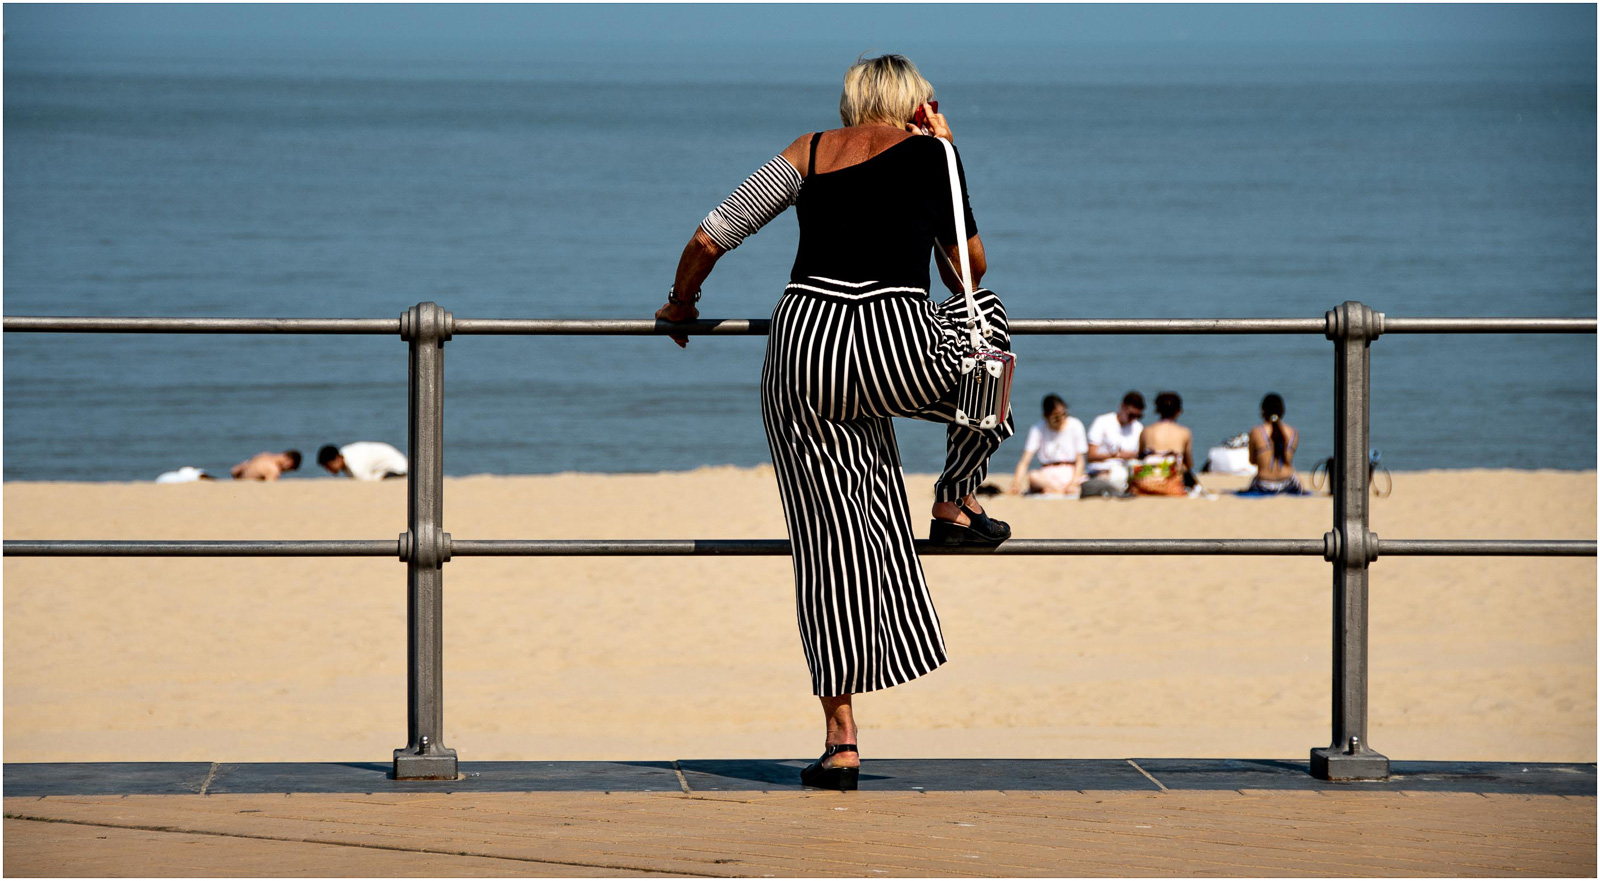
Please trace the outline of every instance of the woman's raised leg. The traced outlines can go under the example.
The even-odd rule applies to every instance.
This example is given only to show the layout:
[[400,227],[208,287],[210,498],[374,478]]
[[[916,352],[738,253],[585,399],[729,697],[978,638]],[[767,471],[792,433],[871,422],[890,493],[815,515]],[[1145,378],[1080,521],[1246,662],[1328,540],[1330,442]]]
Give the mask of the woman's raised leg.
[[[1015,433],[1015,421],[1009,412],[1003,423],[992,429],[976,429],[955,425],[954,391],[914,415],[925,420],[947,424],[947,456],[944,470],[935,484],[934,518],[969,526],[970,520],[960,509],[961,504],[980,514],[984,511],[973,493],[987,476],[989,460],[1001,443]],[[1005,307],[997,295],[988,289],[978,289],[973,296],[995,333],[988,342],[1003,350],[1010,350],[1009,325]],[[934,307],[940,315],[964,328],[969,317],[965,294],[955,294]]]

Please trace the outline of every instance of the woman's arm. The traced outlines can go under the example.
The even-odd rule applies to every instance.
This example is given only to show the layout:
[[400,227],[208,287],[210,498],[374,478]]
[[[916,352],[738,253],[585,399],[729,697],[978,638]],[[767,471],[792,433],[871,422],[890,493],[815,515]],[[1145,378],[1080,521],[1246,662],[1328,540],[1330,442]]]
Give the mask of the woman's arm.
[[[721,256],[739,245],[746,236],[752,235],[796,200],[803,177],[795,158],[809,138],[803,136],[755,172],[703,220],[681,254],[672,289],[680,303],[669,302],[655,312],[656,319],[677,323],[695,320],[699,313],[694,304],[704,282]],[[671,335],[679,347],[687,347],[687,336]]]
[[[961,293],[963,289],[958,273],[959,261],[959,248],[955,246],[947,247],[939,243],[937,246],[945,258],[937,261],[941,280],[952,293]],[[987,269],[984,248],[980,235],[974,233],[968,241],[969,260],[973,289],[980,287],[982,278]]]
[[1270,444],[1265,434],[1258,433],[1259,426],[1251,428],[1248,434],[1247,452],[1250,463],[1259,470],[1266,466],[1263,464],[1269,461],[1267,452],[1270,448]]
[[[695,292],[698,292],[719,258],[726,252],[699,227],[683,249],[675,275],[672,289],[682,301],[682,305],[670,301],[654,313],[657,319],[675,323],[691,322],[698,318],[698,310],[694,304]],[[681,348],[687,345],[688,337],[681,335],[670,336]]]

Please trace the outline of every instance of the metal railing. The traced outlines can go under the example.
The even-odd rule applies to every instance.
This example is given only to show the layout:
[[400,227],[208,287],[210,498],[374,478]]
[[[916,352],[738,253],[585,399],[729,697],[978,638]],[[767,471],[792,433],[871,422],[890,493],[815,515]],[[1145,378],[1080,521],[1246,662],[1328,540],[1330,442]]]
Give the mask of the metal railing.
[[[769,320],[702,320],[681,326],[653,320],[585,320],[459,319],[432,302],[422,302],[397,319],[338,319],[5,317],[5,332],[272,334],[397,334],[408,343],[408,529],[395,540],[272,541],[4,541],[6,556],[140,556],[145,557],[396,556],[408,566],[408,745],[393,752],[396,779],[455,779],[459,757],[443,740],[442,574],[444,564],[457,556],[780,556],[792,553],[786,540],[457,540],[443,530],[443,344],[457,335],[762,335],[769,332]],[[1596,541],[1381,539],[1369,529],[1367,474],[1370,410],[1370,344],[1384,333],[1595,333],[1597,321],[1589,318],[1389,318],[1358,302],[1345,302],[1321,318],[1153,319],[1012,319],[1011,334],[1320,334],[1333,342],[1335,407],[1332,529],[1321,537],[1300,539],[1013,539],[995,548],[943,547],[917,541],[919,554],[1078,555],[1254,555],[1319,556],[1333,565],[1332,739],[1329,746],[1311,749],[1311,773],[1324,779],[1351,780],[1387,778],[1390,760],[1367,744],[1368,570],[1380,556],[1596,556]]]

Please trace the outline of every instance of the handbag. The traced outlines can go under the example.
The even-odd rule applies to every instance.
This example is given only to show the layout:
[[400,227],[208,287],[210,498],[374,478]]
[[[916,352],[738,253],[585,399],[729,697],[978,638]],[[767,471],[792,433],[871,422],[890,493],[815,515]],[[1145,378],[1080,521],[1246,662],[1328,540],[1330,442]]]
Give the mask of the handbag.
[[957,161],[953,146],[941,137],[947,159],[960,264],[956,273],[960,279],[966,299],[968,344],[960,359],[960,372],[955,397],[955,424],[972,429],[994,429],[1010,416],[1010,395],[1016,359],[1014,354],[1000,349],[989,342],[996,332],[976,303],[971,280],[970,261]]

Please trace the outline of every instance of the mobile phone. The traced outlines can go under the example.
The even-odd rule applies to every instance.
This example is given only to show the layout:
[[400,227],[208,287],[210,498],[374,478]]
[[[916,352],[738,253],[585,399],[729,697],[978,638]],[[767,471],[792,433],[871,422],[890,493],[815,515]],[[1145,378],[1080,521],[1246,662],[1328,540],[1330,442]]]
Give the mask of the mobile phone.
[[[919,104],[915,110],[912,122],[918,127],[931,133],[931,123],[925,110],[923,105]],[[938,100],[934,100],[927,102],[933,113],[938,113]]]

